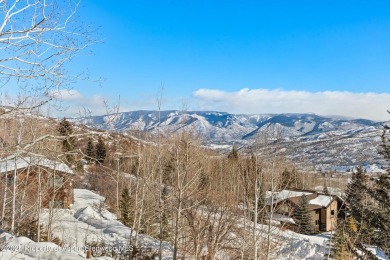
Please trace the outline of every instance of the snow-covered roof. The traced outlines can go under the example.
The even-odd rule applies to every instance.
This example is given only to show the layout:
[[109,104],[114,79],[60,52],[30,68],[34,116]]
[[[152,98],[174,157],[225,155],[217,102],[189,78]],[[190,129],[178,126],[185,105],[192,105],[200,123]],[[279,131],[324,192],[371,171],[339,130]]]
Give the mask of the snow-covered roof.
[[[282,214],[277,213],[273,213],[272,216],[272,220],[281,222],[285,223],[296,224],[293,218]],[[271,214],[269,214],[269,217],[271,217]]]
[[309,203],[311,205],[319,205],[323,207],[327,207],[333,199],[332,196],[328,195],[319,195],[314,199],[310,200]]
[[49,169],[66,173],[70,174],[74,174],[73,170],[71,169],[65,164],[61,162],[51,160],[45,157],[37,156],[33,156],[29,157],[21,157],[7,158],[7,160],[0,161],[0,173],[6,173],[4,172],[14,171],[16,167],[17,170],[26,168],[29,166],[33,166],[44,167]]
[[313,194],[313,192],[301,191],[283,190],[279,192],[275,192],[267,191],[266,193],[266,197],[268,201],[267,205],[268,204],[269,205],[273,204],[271,202],[272,198],[274,200],[272,201],[274,204],[284,200],[288,198],[297,197],[299,197],[303,195],[308,195]]
[[[310,195],[316,192],[304,191],[283,190],[279,192],[275,192],[267,191],[266,193],[267,205],[275,204],[280,202],[289,198],[300,197],[303,195]],[[314,205],[323,207],[327,207],[331,202],[333,200],[334,196],[328,195],[318,194],[316,198],[308,201],[309,205]]]

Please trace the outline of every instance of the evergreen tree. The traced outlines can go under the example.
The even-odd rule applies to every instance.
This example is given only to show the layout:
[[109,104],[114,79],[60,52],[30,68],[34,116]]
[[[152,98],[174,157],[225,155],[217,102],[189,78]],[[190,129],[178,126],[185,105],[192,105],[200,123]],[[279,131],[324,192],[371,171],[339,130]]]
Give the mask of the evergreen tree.
[[[364,244],[378,247],[388,256],[390,256],[390,175],[390,169],[387,169],[387,172],[380,175],[378,179],[373,179],[369,180],[364,173],[363,169],[359,166],[357,173],[353,174],[351,182],[348,184],[346,194],[346,204],[351,216],[356,220],[359,232],[359,237],[353,246],[363,253],[366,258],[374,258],[373,254],[367,250]],[[380,153],[386,161],[390,161],[390,144],[389,135],[390,127],[385,126],[381,137],[382,141]],[[361,257],[356,254],[354,256]]]
[[237,148],[234,144],[231,151],[228,155],[228,159],[230,159],[237,160],[238,158],[238,153]]
[[121,199],[119,205],[120,210],[121,214],[120,218],[123,224],[129,227],[131,226],[132,222],[131,212],[130,203],[130,195],[128,187],[124,188],[121,195]]
[[162,222],[162,238],[163,240],[167,240],[170,238],[169,229],[169,220],[168,222],[169,216],[169,212],[167,208],[167,201],[168,193],[168,189],[166,185],[164,185],[161,195],[162,203],[162,216],[161,214]]
[[296,208],[294,212],[294,219],[296,223],[298,228],[298,232],[304,234],[308,235],[312,233],[313,231],[311,213],[309,209],[309,202],[307,197],[304,193],[301,197],[299,205]]
[[[385,252],[387,256],[390,256],[390,187],[390,168],[386,168],[386,173],[381,174],[379,178],[374,182],[374,187],[372,188],[368,187],[368,190],[370,197],[374,202],[370,204],[376,206],[369,209],[372,217],[370,224],[373,230],[373,234],[372,238],[373,244],[381,248]],[[383,132],[381,137],[382,141],[380,153],[386,161],[390,162],[390,127],[386,125]]]
[[367,192],[366,194],[367,176],[363,172],[362,168],[358,166],[357,172],[352,174],[351,181],[348,183],[346,191],[346,202],[350,211],[351,216],[361,225],[362,225],[364,209],[365,207],[366,198]]
[[267,211],[265,210],[266,206],[266,198],[261,194],[264,194],[264,190],[262,184],[260,187],[260,192],[261,196],[258,199],[258,207],[257,205],[258,212],[257,217],[258,215],[258,223],[265,223],[265,222],[267,215]]
[[347,218],[346,223],[346,229],[349,236],[349,237],[357,239],[356,238],[356,236],[358,231],[358,227],[356,221],[353,216],[351,216]]
[[331,257],[336,260],[345,260],[354,259],[348,250],[348,245],[347,241],[348,241],[347,235],[344,230],[344,225],[345,224],[340,222],[337,228],[333,237],[332,236],[331,249]]
[[99,163],[104,163],[104,161],[106,157],[106,147],[104,142],[102,138],[103,137],[99,137],[98,142],[95,148],[96,150],[95,154],[96,158],[96,162]]
[[299,174],[297,170],[294,167],[292,170],[288,170],[286,167],[285,170],[282,172],[281,177],[280,189],[292,189],[303,188],[302,178]]
[[72,135],[73,133],[73,129],[71,123],[64,118],[59,124],[58,129],[59,134],[64,137],[65,137],[63,141],[62,142],[62,149],[65,154],[66,162],[68,165],[72,165],[75,163],[75,159],[74,152],[76,146],[75,143],[75,139]]
[[96,159],[95,156],[95,148],[91,138],[88,139],[86,150],[85,152],[85,156],[86,154],[85,159],[89,162],[90,162]]
[[280,190],[291,188],[292,180],[292,175],[290,171],[286,168],[285,168],[281,175],[281,179]]
[[325,195],[330,195],[330,192],[325,182],[324,181],[323,192]]
[[354,218],[351,216],[344,221],[340,221],[333,237],[331,241],[331,257],[336,260],[349,259],[377,259],[377,257],[371,253],[361,241],[358,225]]
[[370,181],[361,167],[357,167],[357,172],[352,174],[351,182],[347,185],[346,196],[346,204],[350,214],[350,216],[347,220],[345,229],[349,239],[348,244],[350,250],[354,255],[355,257],[362,258],[363,254],[365,259],[375,259],[375,256],[363,245],[373,245],[377,246],[387,253],[390,243],[388,216],[390,212],[383,211],[386,207],[380,206],[380,197],[383,191],[380,185],[382,176],[378,181]]

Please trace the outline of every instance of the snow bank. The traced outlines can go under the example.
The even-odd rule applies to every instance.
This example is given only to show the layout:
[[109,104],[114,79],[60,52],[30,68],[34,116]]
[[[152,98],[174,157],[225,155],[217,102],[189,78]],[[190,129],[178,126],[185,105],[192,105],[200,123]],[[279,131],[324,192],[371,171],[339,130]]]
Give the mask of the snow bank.
[[[37,243],[25,237],[14,237],[6,233],[0,234],[0,245],[4,249],[0,253],[0,259],[48,259],[46,260],[59,259],[69,260],[78,259],[86,259],[86,245],[93,243],[104,243],[104,246],[111,249],[126,250],[130,248],[129,244],[131,229],[116,219],[116,215],[99,206],[104,199],[103,197],[91,191],[82,189],[75,189],[74,194],[75,202],[71,209],[55,209],[52,222],[52,232],[53,236],[59,238],[62,242],[61,246],[51,243],[43,242]],[[143,248],[158,252],[159,247],[159,241],[147,235],[139,234],[138,238],[138,242]],[[172,259],[172,249],[168,242],[163,242],[162,246],[163,250],[162,255],[165,260]],[[46,225],[49,221],[49,213],[47,209],[44,209],[41,214],[41,223]],[[110,257],[100,257],[92,259],[113,259]]]

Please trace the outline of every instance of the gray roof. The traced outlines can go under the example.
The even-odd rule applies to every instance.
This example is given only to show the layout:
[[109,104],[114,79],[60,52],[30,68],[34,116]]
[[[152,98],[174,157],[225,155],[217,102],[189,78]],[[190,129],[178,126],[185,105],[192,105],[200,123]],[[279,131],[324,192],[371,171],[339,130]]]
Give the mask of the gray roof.
[[27,157],[20,157],[8,158],[4,160],[0,160],[0,173],[6,173],[4,172],[14,171],[16,167],[17,170],[26,168],[29,166],[35,166],[47,168],[53,170],[70,174],[74,174],[73,170],[63,163],[62,162],[54,161],[42,156],[33,156]]
[[[283,191],[275,192],[267,191],[266,193],[267,205],[275,204],[290,198],[299,197],[303,196],[304,194],[306,195],[310,195],[315,193],[315,191],[311,192],[307,191],[289,190],[281,190]],[[323,207],[328,207],[328,206],[332,201],[334,197],[335,196],[329,195],[317,194],[317,197],[313,199],[309,200],[309,205],[315,205]]]
[[281,190],[283,191],[275,192],[267,191],[266,193],[267,205],[275,204],[280,202],[289,198],[298,197],[299,197],[303,195],[309,195],[314,193],[312,192],[303,191],[285,190]]

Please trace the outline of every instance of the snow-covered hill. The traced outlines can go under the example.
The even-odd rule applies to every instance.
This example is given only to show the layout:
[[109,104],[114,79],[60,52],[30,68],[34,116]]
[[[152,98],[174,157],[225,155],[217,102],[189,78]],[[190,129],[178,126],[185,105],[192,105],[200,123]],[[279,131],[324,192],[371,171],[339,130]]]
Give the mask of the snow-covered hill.
[[159,131],[165,134],[174,133],[181,130],[191,131],[199,136],[203,141],[205,145],[214,149],[216,148],[228,152],[233,144],[237,145],[241,150],[249,151],[254,149],[254,143],[271,130],[280,134],[281,145],[288,158],[300,163],[327,170],[334,170],[341,169],[348,170],[357,165],[376,165],[380,167],[384,162],[377,152],[380,142],[380,137],[384,122],[379,122],[363,119],[347,119],[339,117],[328,117],[311,114],[231,114],[223,112],[203,111],[139,111],[125,112],[113,115],[95,116],[87,118],[76,118],[71,121],[85,124],[90,127],[106,130],[125,132],[130,131],[140,131],[155,134]]
[[[116,220],[116,215],[98,206],[105,199],[97,194],[91,191],[83,189],[74,189],[75,202],[70,210],[60,209],[56,209],[53,219],[53,235],[62,241],[61,247],[53,243],[43,242],[35,242],[25,237],[15,237],[5,233],[0,233],[0,259],[44,259],[48,260],[57,259],[73,260],[86,258],[86,249],[95,250],[96,254],[100,250],[118,250],[117,252],[125,250],[129,250],[129,240],[131,229],[123,225],[120,221]],[[311,259],[323,259],[329,254],[329,240],[332,233],[326,233],[309,236],[300,234],[287,230],[282,230],[275,226],[272,226],[270,232],[272,240],[279,246],[272,249],[272,258],[277,259],[288,259],[292,260]],[[147,235],[140,234],[138,238],[139,245],[146,249],[157,251],[159,247],[159,241]],[[172,259],[172,248],[168,242],[163,242],[163,259]],[[260,238],[265,240],[269,226],[258,224],[256,229]],[[48,223],[48,213],[44,211],[41,215],[41,219],[42,223]],[[388,259],[375,248],[371,249],[378,257],[378,259]],[[92,259],[110,260],[115,258],[107,256],[97,256]],[[103,242],[94,248],[85,245],[92,242]],[[253,223],[247,220],[246,226],[252,227]],[[221,260],[226,258],[222,255],[216,259]]]
[[[74,189],[75,202],[70,210],[64,209],[55,209],[52,227],[54,237],[58,237],[63,245],[59,246],[53,243],[43,242],[35,242],[25,237],[13,237],[8,234],[4,233],[0,235],[0,245],[3,250],[0,250],[0,259],[64,259],[69,260],[86,258],[86,250],[89,249],[97,251],[102,250],[124,252],[131,249],[129,241],[131,229],[117,220],[116,215],[99,206],[105,198],[91,191],[83,189]],[[138,244],[144,248],[157,252],[159,248],[159,240],[146,235],[140,234],[138,237]],[[163,242],[163,260],[172,259],[172,248],[167,242]],[[41,213],[41,223],[48,223],[49,215],[47,209]],[[101,256],[93,259],[114,259],[107,256]],[[94,249],[89,246],[98,243]]]
[[381,128],[381,123],[363,119],[341,119],[337,117],[326,117],[313,114],[231,114],[223,112],[203,111],[189,111],[185,112],[171,110],[173,111],[140,111],[124,112],[112,115],[94,116],[86,118],[76,118],[71,120],[78,122],[104,130],[113,130],[120,131],[137,130],[155,133],[158,129],[164,133],[168,133],[175,132],[182,129],[193,131],[199,134],[203,140],[218,142],[224,142],[253,139],[260,133],[273,126],[281,133],[283,138],[290,139],[298,136],[302,140],[320,140],[333,135],[352,135],[358,132],[376,130]]
[[[99,204],[104,200],[101,196],[91,191],[83,189],[74,189],[75,202],[71,210],[57,209],[53,218],[53,235],[62,241],[62,245],[59,246],[53,243],[43,242],[37,243],[25,237],[14,237],[6,233],[0,235],[1,244],[0,259],[66,259],[73,260],[86,258],[86,244],[93,242],[104,242],[105,248],[113,248],[119,251],[129,249],[128,243],[131,229],[125,226],[120,222],[116,220],[116,216],[105,209],[99,211]],[[328,253],[328,235],[312,236],[307,236],[295,233],[291,231],[283,231],[276,227],[272,227],[271,232],[272,239],[280,241],[280,247],[276,250],[272,250],[274,257],[280,259],[322,259]],[[139,234],[139,243],[142,247],[157,251],[159,247],[159,241],[149,236]],[[172,248],[167,242],[163,242],[163,259],[172,259]],[[268,227],[260,224],[257,227],[257,231],[261,237],[266,235]],[[41,215],[43,224],[48,222],[48,213],[44,211]],[[92,259],[103,259],[108,260],[113,258],[106,256],[100,256]],[[96,247],[96,251],[103,248],[101,245]],[[226,259],[219,257],[216,259]]]
[[214,140],[218,142],[223,141],[228,142],[232,140],[240,139],[250,132],[255,130],[258,124],[270,117],[269,115],[235,115],[222,112],[203,112],[195,111],[187,112],[175,111],[136,111],[120,113],[115,115],[95,116],[87,118],[81,118],[73,119],[73,121],[85,124],[88,126],[105,130],[114,130],[123,132],[130,130],[137,130],[155,133],[159,130],[164,133],[168,134],[182,129],[198,133],[203,140]]

